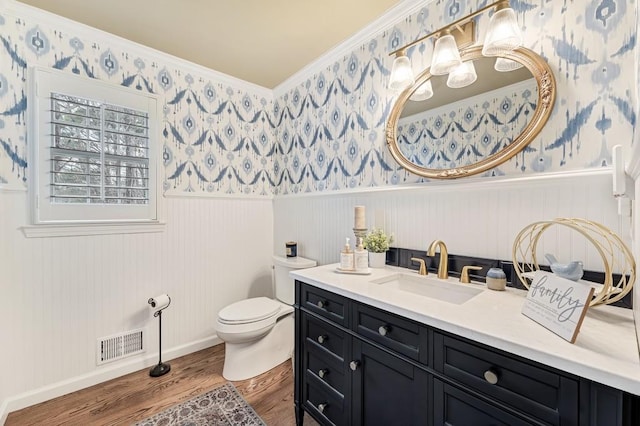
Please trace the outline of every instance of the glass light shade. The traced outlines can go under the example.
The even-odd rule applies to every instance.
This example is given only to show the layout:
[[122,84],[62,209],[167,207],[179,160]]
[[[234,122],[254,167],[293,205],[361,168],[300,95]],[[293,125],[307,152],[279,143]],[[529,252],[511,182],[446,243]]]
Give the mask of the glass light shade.
[[411,101],[423,101],[428,99],[433,96],[433,90],[431,81],[427,79],[427,81],[420,85],[414,92],[410,98]]
[[497,11],[493,14],[490,20],[482,51],[483,56],[498,56],[503,53],[511,51],[523,45],[523,35],[517,21],[515,13],[512,8],[506,8]]
[[462,63],[460,56],[454,37],[449,34],[437,38],[435,44],[430,71],[432,75],[443,75],[448,73]]
[[407,56],[402,55],[395,58],[392,68],[389,84],[389,89],[400,91],[408,87],[414,83],[414,78],[413,73],[409,59]]
[[495,70],[501,72],[508,72],[516,70],[523,67],[523,65],[516,61],[500,57],[499,56],[496,60],[494,67]]
[[466,61],[459,66],[452,70],[448,77],[447,82],[447,86],[451,88],[460,88],[465,87],[471,84],[476,81],[477,77],[476,71],[474,66],[473,61]]

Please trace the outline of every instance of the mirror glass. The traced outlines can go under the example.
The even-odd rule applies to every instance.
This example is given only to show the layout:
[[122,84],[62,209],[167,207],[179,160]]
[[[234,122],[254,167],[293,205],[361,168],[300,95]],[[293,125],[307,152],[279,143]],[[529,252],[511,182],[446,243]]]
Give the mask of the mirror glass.
[[[494,69],[497,58],[481,56],[481,46],[475,46],[461,52],[462,61],[473,61],[477,76],[476,81],[465,87],[453,89],[447,86],[448,75],[440,76],[431,76],[428,68],[418,76],[414,85],[401,93],[391,113],[387,127],[387,143],[394,158],[408,170],[421,176],[437,178],[453,178],[471,175],[491,169],[506,161],[526,146],[540,131],[548,119],[555,95],[555,84],[549,67],[538,55],[527,49],[521,48],[499,59],[520,68],[509,71],[498,71]],[[432,84],[433,96],[426,100],[415,100],[418,90],[426,81]]]

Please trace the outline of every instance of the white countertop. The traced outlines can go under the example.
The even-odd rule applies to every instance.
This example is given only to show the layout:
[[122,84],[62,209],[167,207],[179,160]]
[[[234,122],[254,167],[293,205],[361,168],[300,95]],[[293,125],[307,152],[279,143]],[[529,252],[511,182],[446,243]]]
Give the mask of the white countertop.
[[[483,283],[471,283],[473,287],[484,289],[481,293],[462,304],[453,304],[386,287],[387,286],[370,282],[400,272],[417,275],[417,271],[389,266],[378,269],[371,268],[371,275],[340,274],[336,271],[337,263],[291,272],[291,276],[304,282],[428,325],[544,364],[636,395],[640,395],[640,360],[632,310],[607,306],[589,308],[574,345],[520,313],[526,296],[526,291],[509,288],[505,291],[487,290]],[[448,278],[453,285],[460,285],[457,278]]]

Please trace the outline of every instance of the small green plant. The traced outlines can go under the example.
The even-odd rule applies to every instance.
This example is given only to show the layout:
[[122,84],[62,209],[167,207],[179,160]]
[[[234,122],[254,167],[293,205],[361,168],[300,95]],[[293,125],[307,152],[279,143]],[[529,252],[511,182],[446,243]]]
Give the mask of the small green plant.
[[364,248],[371,252],[377,253],[381,253],[385,252],[389,249],[390,245],[393,241],[393,236],[391,235],[387,236],[383,230],[374,228],[364,237],[363,242]]

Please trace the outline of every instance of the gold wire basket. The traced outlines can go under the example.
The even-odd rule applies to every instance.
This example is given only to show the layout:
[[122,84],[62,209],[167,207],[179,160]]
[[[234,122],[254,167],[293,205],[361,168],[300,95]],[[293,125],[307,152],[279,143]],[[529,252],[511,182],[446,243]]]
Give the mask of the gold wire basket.
[[[590,306],[613,303],[621,299],[631,291],[636,278],[636,271],[635,261],[631,252],[619,236],[604,226],[595,222],[576,218],[558,218],[550,221],[541,221],[530,224],[520,231],[515,240],[512,252],[512,258],[517,276],[527,289],[535,272],[540,269],[537,257],[537,251],[540,238],[545,231],[557,225],[569,228],[582,234],[588,241],[592,243],[602,260],[604,268],[604,283],[584,282],[596,288]],[[614,271],[620,274],[620,279],[614,285]]]

